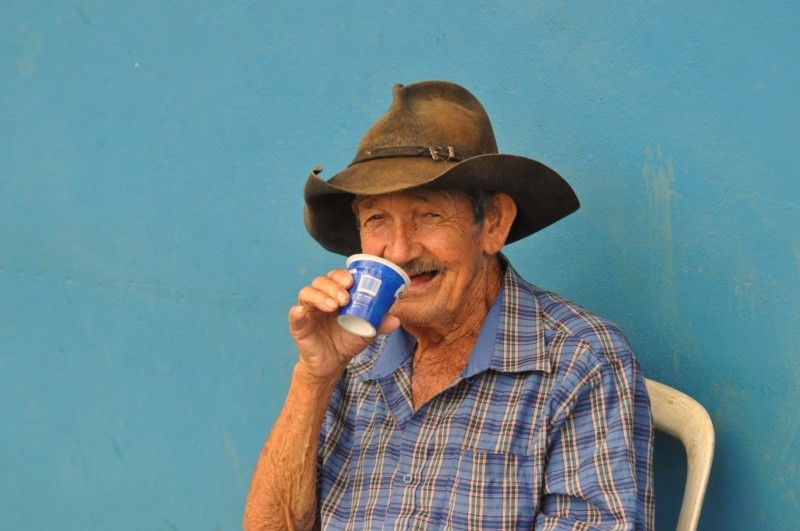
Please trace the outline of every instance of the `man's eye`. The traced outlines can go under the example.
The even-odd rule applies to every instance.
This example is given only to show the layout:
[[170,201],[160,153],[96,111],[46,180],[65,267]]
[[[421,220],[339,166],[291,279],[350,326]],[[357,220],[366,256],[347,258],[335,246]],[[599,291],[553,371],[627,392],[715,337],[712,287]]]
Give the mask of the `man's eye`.
[[363,225],[368,226],[373,226],[382,222],[384,218],[383,216],[378,214],[374,214],[374,215],[367,216],[364,222],[363,221]]

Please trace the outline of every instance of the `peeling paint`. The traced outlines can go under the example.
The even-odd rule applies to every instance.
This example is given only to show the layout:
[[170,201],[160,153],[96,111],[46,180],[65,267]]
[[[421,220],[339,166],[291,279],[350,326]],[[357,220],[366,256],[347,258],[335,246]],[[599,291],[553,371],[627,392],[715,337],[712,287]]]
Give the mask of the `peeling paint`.
[[649,185],[651,211],[655,222],[660,226],[664,236],[665,248],[670,252],[673,241],[671,214],[672,209],[671,203],[674,198],[681,198],[679,194],[673,188],[675,177],[672,158],[664,158],[661,146],[659,146],[655,148],[645,147],[645,156],[647,160],[643,167],[643,174]]
[[[659,280],[658,284],[656,313],[660,315],[659,322],[665,337],[672,337],[671,325],[680,321],[680,313],[675,292],[677,287],[674,282],[675,270],[674,244],[672,222],[672,201],[681,197],[674,189],[675,177],[672,159],[664,156],[661,146],[644,148],[644,162],[642,168],[642,174],[647,185],[649,206],[648,213],[650,220],[652,240],[650,244],[656,260],[653,268],[659,268],[658,272]],[[680,375],[680,359],[678,353],[673,352],[672,369]],[[683,348],[675,344],[673,348]]]

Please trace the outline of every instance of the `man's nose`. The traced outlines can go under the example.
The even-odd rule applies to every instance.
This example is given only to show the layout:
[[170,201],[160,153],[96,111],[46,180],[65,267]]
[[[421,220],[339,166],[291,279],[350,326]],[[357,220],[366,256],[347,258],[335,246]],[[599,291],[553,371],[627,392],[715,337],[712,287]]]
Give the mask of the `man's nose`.
[[419,257],[421,246],[417,240],[413,224],[406,222],[401,223],[395,223],[389,233],[384,250],[383,257],[397,264],[403,264]]

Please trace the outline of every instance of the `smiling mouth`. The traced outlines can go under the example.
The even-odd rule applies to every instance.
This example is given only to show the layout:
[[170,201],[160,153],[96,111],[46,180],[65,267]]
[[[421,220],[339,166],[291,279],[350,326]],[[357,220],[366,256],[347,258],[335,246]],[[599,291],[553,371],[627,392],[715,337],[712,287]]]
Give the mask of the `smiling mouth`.
[[411,287],[423,286],[431,282],[435,277],[439,275],[440,271],[426,271],[410,276],[411,283]]
[[411,288],[425,286],[434,280],[444,269],[441,265],[432,260],[414,260],[408,263],[403,266],[411,281]]

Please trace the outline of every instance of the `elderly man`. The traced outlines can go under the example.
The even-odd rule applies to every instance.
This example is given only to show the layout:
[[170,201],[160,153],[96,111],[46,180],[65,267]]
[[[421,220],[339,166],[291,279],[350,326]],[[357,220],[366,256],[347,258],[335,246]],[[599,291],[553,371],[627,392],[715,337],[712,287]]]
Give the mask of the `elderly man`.
[[394,305],[373,340],[350,334],[336,324],[336,311],[347,303],[352,277],[345,269],[331,271],[300,290],[297,305],[289,310],[289,329],[300,351],[284,406],[258,460],[245,510],[246,529],[652,529],[653,521],[651,467],[652,425],[642,372],[618,327],[557,296],[524,282],[500,252],[505,243],[522,239],[575,211],[579,204],[570,186],[550,168],[528,158],[498,154],[490,119],[474,96],[456,84],[434,81],[395,87],[391,109],[364,135],[352,165],[326,182],[314,171],[305,185],[306,227],[324,248],[343,255],[362,252],[380,256],[401,266],[411,278],[411,286]]

